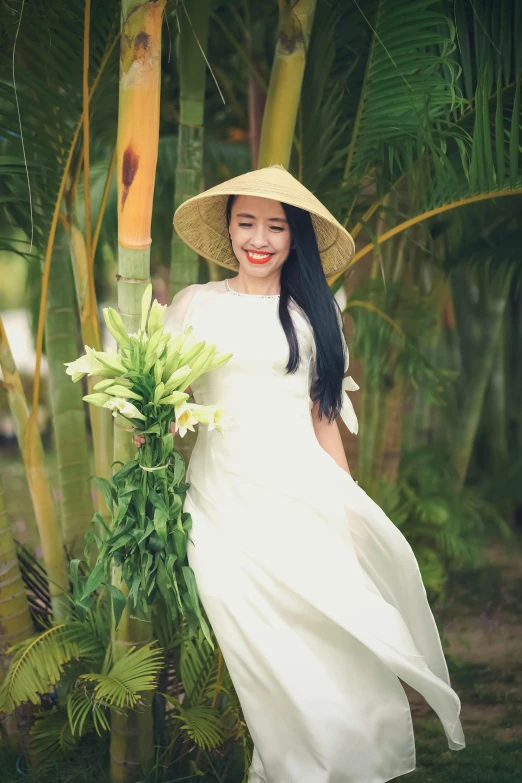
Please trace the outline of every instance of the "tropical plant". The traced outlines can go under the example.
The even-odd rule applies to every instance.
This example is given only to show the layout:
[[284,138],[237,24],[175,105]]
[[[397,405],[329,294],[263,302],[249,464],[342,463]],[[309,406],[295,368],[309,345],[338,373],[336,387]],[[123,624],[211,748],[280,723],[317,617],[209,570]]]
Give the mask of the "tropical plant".
[[485,544],[499,535],[508,540],[511,535],[510,529],[494,506],[483,498],[478,489],[468,488],[461,489],[456,485],[455,474],[446,446],[433,442],[429,447],[422,447],[411,451],[402,456],[398,479],[394,482],[384,479],[377,481],[374,490],[374,497],[411,544],[419,564],[424,584],[433,597],[444,592],[448,569],[469,566],[476,567],[485,560]]
[[81,616],[74,614],[66,623],[53,623],[41,633],[10,648],[11,662],[5,679],[0,689],[0,712],[9,714],[26,701],[40,707],[42,696],[58,689],[58,706],[53,710],[40,712],[31,731],[33,751],[42,759],[58,751],[70,751],[87,732],[94,731],[100,735],[109,729],[110,709],[122,714],[127,710],[140,708],[142,692],[154,690],[163,659],[162,651],[149,645],[137,650],[131,647],[124,657],[117,661],[112,660],[106,602],[98,600],[89,611]]
[[[365,228],[371,233],[370,218],[381,209],[387,193],[398,194],[394,225],[378,237],[380,245],[415,224],[466,204],[522,192],[520,169],[520,91],[522,62],[516,6],[506,0],[497,4],[457,2],[451,6],[438,0],[398,0],[382,0],[360,7],[359,3],[336,5],[339,22],[335,29],[342,32],[335,55],[322,64],[309,57],[310,79],[319,65],[321,74],[330,62],[330,72],[326,79],[323,102],[332,107],[331,85],[338,96],[342,90],[335,78],[348,46],[356,53],[348,89],[338,103],[340,109],[323,131],[319,144],[316,124],[303,124],[303,134],[310,134],[310,142],[316,145],[315,158],[303,162],[305,183],[308,171],[343,223],[350,226],[354,238]],[[342,135],[332,154],[331,137],[347,122],[351,141],[346,149]],[[356,252],[352,265],[369,253],[376,243],[375,237]],[[327,149],[333,162],[323,168],[316,159]],[[306,112],[306,100],[315,99],[311,90],[303,90],[303,108]],[[306,115],[320,120],[320,111]],[[339,275],[330,280],[336,288]],[[358,24],[362,15],[366,25]]]
[[424,351],[425,342],[433,328],[436,317],[434,302],[412,285],[407,289],[397,283],[389,282],[384,290],[380,280],[368,280],[358,285],[344,307],[344,312],[350,314],[354,322],[350,350],[353,357],[364,362],[365,372],[360,401],[360,424],[363,435],[359,447],[357,470],[358,478],[368,491],[375,475],[380,475],[390,395],[399,383],[402,398],[414,391],[423,394],[431,403],[440,405],[446,402],[449,382],[455,379],[457,372],[439,368],[432,363]]

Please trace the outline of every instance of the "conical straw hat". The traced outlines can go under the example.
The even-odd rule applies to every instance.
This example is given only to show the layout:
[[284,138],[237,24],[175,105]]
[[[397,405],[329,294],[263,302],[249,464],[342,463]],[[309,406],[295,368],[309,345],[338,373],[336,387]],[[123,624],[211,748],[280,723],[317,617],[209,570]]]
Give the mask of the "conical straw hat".
[[174,226],[181,239],[201,256],[222,266],[233,269],[239,268],[239,264],[232,251],[226,217],[226,205],[229,194],[254,196],[272,199],[301,208],[310,212],[325,275],[328,277],[347,267],[354,254],[354,242],[351,236],[318,199],[282,166],[273,165],[268,167],[252,171],[229,180],[189,199],[180,205],[174,215]]

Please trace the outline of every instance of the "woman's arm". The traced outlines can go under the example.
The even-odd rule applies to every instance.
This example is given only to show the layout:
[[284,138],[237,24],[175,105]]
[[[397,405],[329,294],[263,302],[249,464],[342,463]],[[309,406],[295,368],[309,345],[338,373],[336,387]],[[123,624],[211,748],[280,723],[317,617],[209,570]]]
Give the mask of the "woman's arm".
[[321,421],[318,416],[319,400],[312,406],[312,418],[315,434],[320,444],[325,451],[332,456],[339,466],[351,475],[338,427],[337,423],[334,419],[330,424],[327,418],[324,414]]

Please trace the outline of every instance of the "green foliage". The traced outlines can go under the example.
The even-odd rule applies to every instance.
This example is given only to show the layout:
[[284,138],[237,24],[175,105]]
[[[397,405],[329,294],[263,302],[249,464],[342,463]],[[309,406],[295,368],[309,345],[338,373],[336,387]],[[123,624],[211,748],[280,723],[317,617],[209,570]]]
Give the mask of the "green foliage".
[[105,605],[98,601],[83,617],[75,616],[67,622],[51,626],[31,639],[19,644],[11,650],[12,658],[5,680],[0,689],[0,711],[8,714],[26,701],[40,706],[41,698],[58,687],[60,706],[50,711],[41,711],[32,729],[32,743],[36,754],[42,759],[58,751],[69,752],[77,745],[79,739],[93,729],[100,735],[109,729],[109,710],[121,711],[139,708],[142,700],[141,693],[156,689],[156,681],[163,662],[163,651],[149,644],[137,650],[133,646],[119,661],[113,662],[110,641],[110,618]]
[[378,389],[387,379],[391,381],[403,376],[417,389],[422,389],[432,402],[441,403],[444,398],[444,391],[457,373],[435,367],[430,361],[423,348],[424,342],[434,327],[437,316],[433,299],[421,293],[417,287],[408,287],[389,281],[384,289],[381,281],[367,280],[357,286],[345,309],[354,320],[356,327],[353,334],[350,347],[354,357],[364,360],[365,366],[365,387]]
[[52,625],[38,635],[20,643],[11,649],[12,658],[7,675],[0,689],[0,711],[10,713],[25,700],[39,705],[41,694],[46,693],[59,682],[64,673],[66,665],[82,657],[90,663],[95,663],[103,652],[103,647],[100,639],[93,631],[91,619],[84,623],[76,621]]
[[[76,33],[84,27],[84,6],[80,3],[63,3],[59,0],[50,0],[45,7],[45,24],[39,8],[33,3],[4,8],[0,54],[0,125],[8,131],[2,137],[0,164],[3,186],[0,222],[21,227],[25,233],[24,238],[11,237],[4,231],[0,231],[0,245],[22,254],[29,254],[33,218],[34,244],[40,255],[45,249],[69,150],[74,147],[74,172],[81,152],[81,134],[77,133],[83,110],[82,92],[83,50]],[[117,115],[117,80],[113,76],[118,62],[119,4],[113,0],[94,0],[91,10],[90,43],[91,132],[94,137],[115,139]],[[24,154],[28,165],[32,206],[31,214]],[[20,112],[24,144],[22,151],[18,107]],[[13,61],[16,86],[16,95],[13,80]],[[15,42],[19,21],[20,34]]]
[[[243,756],[242,780],[246,781],[252,757],[251,739],[244,721],[241,706],[219,648],[212,649],[205,642],[197,645],[184,633],[180,646],[176,674],[180,679],[174,681],[171,692],[162,694],[167,703],[166,726],[171,738],[168,753],[171,758],[177,758],[188,735],[202,752],[210,769],[214,769],[214,764],[222,757],[224,747],[231,758],[239,740],[242,746]],[[184,695],[182,700],[176,695],[181,684]]]
[[475,567],[483,562],[485,544],[499,536],[509,539],[511,531],[494,507],[475,490],[467,487],[461,490],[454,484],[455,478],[447,451],[431,443],[430,446],[417,449],[406,454],[401,460],[398,479],[392,482],[381,478],[375,489],[374,498],[405,536],[415,552],[426,588],[436,594],[443,592],[449,568]]

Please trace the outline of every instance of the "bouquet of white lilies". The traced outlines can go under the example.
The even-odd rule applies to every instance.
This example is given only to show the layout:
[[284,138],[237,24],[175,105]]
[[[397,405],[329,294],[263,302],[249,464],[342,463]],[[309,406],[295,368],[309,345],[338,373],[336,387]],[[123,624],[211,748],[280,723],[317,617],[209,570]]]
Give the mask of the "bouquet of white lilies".
[[191,632],[196,632],[198,622],[210,644],[208,627],[201,613],[194,575],[186,560],[188,534],[192,524],[190,514],[183,511],[183,503],[189,484],[182,481],[185,471],[184,458],[174,447],[171,425],[174,421],[181,437],[198,422],[223,434],[224,412],[219,403],[205,406],[188,402],[190,395],[185,391],[201,375],[224,365],[233,354],[219,354],[215,345],[194,340],[191,328],[174,335],[164,331],[164,315],[166,307],[154,302],[151,309],[152,288],[149,284],[142,299],[141,327],[137,334],[128,334],[118,313],[109,307],[103,310],[105,321],[119,348],[119,353],[98,352],[86,346],[86,354],[75,361],[67,364],[67,372],[75,383],[86,375],[103,377],[83,399],[93,405],[110,409],[116,419],[116,426],[145,435],[146,441],[137,459],[123,464],[111,479],[95,478],[96,485],[102,493],[112,517],[109,526],[98,512],[94,515],[86,540],[85,554],[87,558],[93,543],[98,548],[97,560],[88,578],[79,576],[79,561],[73,561],[71,569],[79,606],[87,609],[92,602],[91,592],[106,584],[112,597],[116,623],[120,619],[126,600],[121,590],[111,583],[112,565],[120,566],[123,581],[127,584],[130,610],[144,612],[161,594],[176,618],[178,612],[186,616]]

